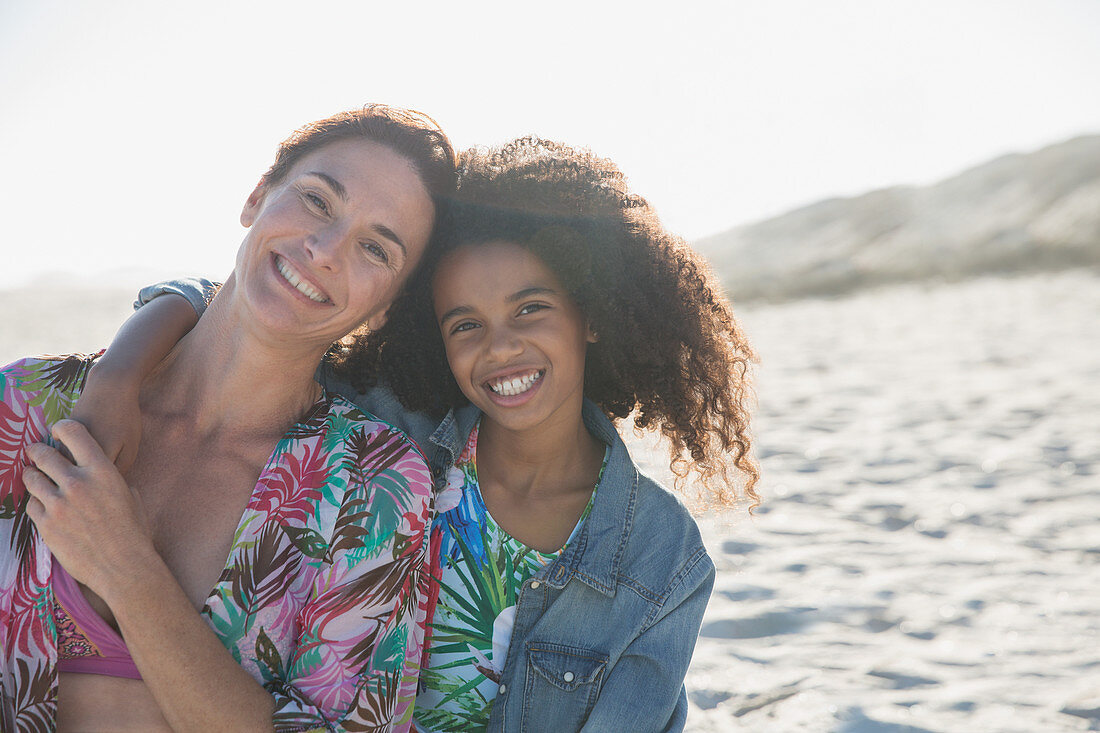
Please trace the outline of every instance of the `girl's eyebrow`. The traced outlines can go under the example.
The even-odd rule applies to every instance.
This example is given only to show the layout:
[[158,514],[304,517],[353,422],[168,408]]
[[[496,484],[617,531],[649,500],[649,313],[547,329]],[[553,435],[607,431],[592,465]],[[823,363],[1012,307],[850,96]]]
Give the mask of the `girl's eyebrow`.
[[508,297],[508,302],[513,302],[527,298],[536,295],[556,295],[558,292],[551,288],[540,286],[530,286],[519,291]]
[[[518,291],[507,298],[507,302],[515,302],[536,295],[556,295],[558,292],[551,288],[540,286],[529,286]],[[473,312],[473,307],[466,305],[461,305],[449,310],[440,317],[439,321],[441,325],[449,319]]]
[[439,320],[441,325],[449,319],[472,312],[474,310],[469,306],[464,305],[453,308],[442,315]]

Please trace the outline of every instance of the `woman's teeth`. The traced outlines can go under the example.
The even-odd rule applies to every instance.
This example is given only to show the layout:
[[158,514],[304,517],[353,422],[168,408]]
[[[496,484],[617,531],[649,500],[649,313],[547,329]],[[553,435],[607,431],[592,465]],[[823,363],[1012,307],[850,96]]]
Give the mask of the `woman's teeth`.
[[329,301],[323,296],[297,274],[285,261],[282,257],[276,256],[276,262],[277,268],[281,275],[294,287],[299,291],[315,302],[324,303]]
[[504,396],[515,396],[523,393],[528,390],[543,376],[544,372],[540,370],[536,370],[526,375],[508,379],[498,380],[487,384],[494,393]]

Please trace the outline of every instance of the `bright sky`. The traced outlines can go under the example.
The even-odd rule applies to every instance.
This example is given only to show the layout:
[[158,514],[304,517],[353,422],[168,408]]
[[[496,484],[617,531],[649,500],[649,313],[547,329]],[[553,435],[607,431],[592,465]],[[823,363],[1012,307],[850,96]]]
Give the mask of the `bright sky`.
[[373,100],[414,107],[433,114],[460,148],[533,133],[589,147],[619,163],[637,191],[652,200],[668,226],[691,240],[831,195],[850,195],[891,184],[931,182],[1001,153],[1027,150],[1100,128],[1100,3],[1090,0],[782,0],[655,3],[557,0],[552,3],[490,2],[314,2],[203,0],[172,4],[145,0],[2,0],[0,8],[0,212],[5,222],[0,286],[18,284],[48,272],[69,271],[92,277],[124,267],[152,273],[226,276],[240,240],[239,209],[281,139],[301,123]]

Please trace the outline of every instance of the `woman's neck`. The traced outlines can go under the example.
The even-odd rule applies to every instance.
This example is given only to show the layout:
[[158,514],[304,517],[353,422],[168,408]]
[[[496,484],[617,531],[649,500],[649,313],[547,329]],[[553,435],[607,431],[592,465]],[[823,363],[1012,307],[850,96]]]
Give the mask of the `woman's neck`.
[[213,434],[225,431],[279,434],[303,416],[320,395],[320,386],[313,380],[316,368],[324,352],[315,346],[310,348],[266,341],[229,312],[229,304],[216,299],[193,330],[183,338],[146,380],[142,390],[143,411],[147,404],[153,412],[188,422],[198,434]]

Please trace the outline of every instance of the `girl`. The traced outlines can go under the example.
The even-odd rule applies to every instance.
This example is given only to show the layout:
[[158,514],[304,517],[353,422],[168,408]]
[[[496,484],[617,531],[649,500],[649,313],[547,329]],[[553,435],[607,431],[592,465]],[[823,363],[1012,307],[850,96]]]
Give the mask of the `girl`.
[[[627,191],[623,176],[611,162],[552,142],[527,137],[495,150],[468,152],[461,163],[459,194],[441,217],[434,248],[383,326],[340,353],[329,380],[410,432],[426,452],[437,480],[428,648],[414,717],[421,730],[680,730],[688,707],[683,682],[715,574],[694,521],[674,496],[638,472],[614,426],[631,413],[638,428],[657,428],[668,439],[678,483],[694,471],[709,501],[727,506],[740,497],[755,501],[756,468],[749,454],[747,372],[752,352],[706,267],[681,241],[663,230],[648,203]],[[744,475],[743,489],[736,491],[735,473]]]

